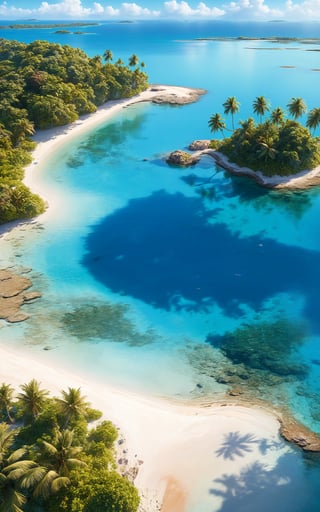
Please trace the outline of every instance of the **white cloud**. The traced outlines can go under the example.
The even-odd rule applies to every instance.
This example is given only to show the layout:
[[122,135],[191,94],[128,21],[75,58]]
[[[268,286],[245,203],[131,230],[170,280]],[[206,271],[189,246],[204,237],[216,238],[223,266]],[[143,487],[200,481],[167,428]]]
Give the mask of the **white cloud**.
[[51,16],[52,14],[58,17],[61,15],[78,18],[79,17],[84,17],[92,13],[93,9],[89,8],[84,8],[82,5],[81,0],[66,0],[56,3],[42,2],[37,12],[42,15],[47,15]]
[[210,7],[205,1],[191,0],[166,0],[156,11],[144,6],[149,0],[141,0],[142,5],[134,2],[124,2],[119,5],[118,0],[113,0],[114,4],[108,5],[102,0],[91,2],[87,0],[84,7],[84,0],[39,0],[38,8],[19,7],[20,0],[13,0],[0,2],[0,17],[4,19],[31,17],[42,19],[97,19],[119,18],[123,17],[136,19],[143,18],[147,19],[158,18],[209,18],[255,20],[281,19],[294,20],[313,20],[320,19],[320,0],[282,0],[278,2],[276,8],[269,5],[274,0],[233,0],[228,2],[228,0],[221,6],[221,2],[215,1],[219,6],[212,5],[212,0],[210,0]]
[[284,10],[277,8],[272,8],[267,5],[264,0],[240,0],[238,1],[233,1],[228,4],[226,4],[222,7],[225,9],[226,15],[225,17],[229,19],[232,18],[250,20],[256,20],[260,19],[263,20],[277,18],[284,16]]
[[164,11],[167,15],[171,16],[172,15],[180,17],[204,17],[202,16],[211,17],[216,17],[224,15],[224,11],[216,7],[209,8],[204,2],[201,2],[194,8],[191,7],[187,1],[181,0],[180,2],[176,0],[171,0],[164,3]]
[[288,19],[302,20],[303,19],[316,20],[320,19],[320,0],[313,0],[301,2],[293,2],[292,0],[288,0],[285,5],[286,15]]
[[121,15],[138,18],[143,17],[154,17],[159,15],[161,13],[158,11],[152,11],[147,8],[144,8],[139,5],[135,3],[122,3],[120,9],[120,11]]
[[108,17],[118,17],[120,14],[120,10],[111,6],[108,6],[103,9],[103,13]]

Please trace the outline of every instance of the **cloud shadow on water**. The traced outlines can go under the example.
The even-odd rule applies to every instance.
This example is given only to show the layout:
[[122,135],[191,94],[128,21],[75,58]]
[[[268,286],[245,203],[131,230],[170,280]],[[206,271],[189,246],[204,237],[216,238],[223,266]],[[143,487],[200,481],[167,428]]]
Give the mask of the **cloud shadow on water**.
[[306,312],[310,320],[314,320],[314,326],[319,326],[317,303],[320,280],[320,254],[315,251],[287,246],[271,239],[254,236],[243,238],[230,232],[225,225],[209,223],[212,213],[205,208],[200,198],[186,197],[180,193],[170,194],[162,190],[147,197],[132,200],[124,207],[103,219],[100,224],[93,227],[86,240],[86,253],[82,262],[96,279],[114,292],[134,297],[163,310],[182,309],[200,311],[206,309],[207,305],[216,302],[230,316],[240,315],[239,305],[246,302],[257,311],[268,297],[284,292],[302,293],[306,298]]

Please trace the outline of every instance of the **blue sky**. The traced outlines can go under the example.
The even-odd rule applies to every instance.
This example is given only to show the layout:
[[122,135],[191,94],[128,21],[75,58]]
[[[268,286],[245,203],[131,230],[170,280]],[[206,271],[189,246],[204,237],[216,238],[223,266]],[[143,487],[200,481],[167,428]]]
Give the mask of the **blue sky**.
[[138,0],[132,1],[110,0],[0,0],[0,19],[34,18],[46,20],[53,19],[142,19],[159,19],[163,18],[184,19],[206,18],[228,20],[247,20],[258,21],[278,19],[305,21],[311,21],[320,20],[320,0],[174,0]]

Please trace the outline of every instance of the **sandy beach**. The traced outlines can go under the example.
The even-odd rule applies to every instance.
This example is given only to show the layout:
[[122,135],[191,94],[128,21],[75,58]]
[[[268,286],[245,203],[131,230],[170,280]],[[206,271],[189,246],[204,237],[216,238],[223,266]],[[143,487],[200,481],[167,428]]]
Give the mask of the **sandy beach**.
[[[183,512],[195,509],[197,501],[207,495],[207,510],[218,510],[222,501],[221,497],[210,494],[210,488],[219,487],[218,482],[226,474],[236,477],[245,469],[258,462],[262,464],[266,470],[271,470],[279,457],[291,449],[278,436],[279,423],[274,416],[261,408],[222,404],[183,404],[135,394],[114,389],[107,384],[103,385],[88,380],[85,375],[78,375],[75,367],[73,373],[50,363],[50,353],[45,353],[41,358],[35,353],[0,347],[0,381],[12,384],[18,392],[20,385],[34,378],[41,382],[42,387],[49,390],[53,396],[58,396],[61,390],[70,387],[80,387],[94,407],[103,411],[103,418],[112,420],[120,430],[120,438],[125,440],[119,447],[119,456],[128,460],[127,468],[139,468],[135,483],[138,487],[142,497],[141,512],[151,512],[159,510],[163,501],[162,512]],[[270,446],[270,450],[263,451],[262,446]]]
[[206,90],[163,85],[152,85],[145,91],[131,98],[110,101],[100,107],[92,114],[82,116],[76,121],[69,125],[39,131],[33,136],[33,140],[38,144],[32,155],[33,159],[31,164],[25,168],[25,173],[24,182],[33,192],[37,193],[47,201],[50,207],[57,198],[50,194],[50,190],[44,189],[37,184],[37,171],[46,161],[49,156],[67,142],[101,125],[116,114],[122,109],[134,104],[142,102],[153,102],[158,104],[167,103],[175,105],[181,105],[193,102],[198,100],[200,96],[204,94]]
[[[216,404],[183,404],[135,394],[112,388],[108,383],[102,385],[77,372],[77,368],[72,372],[52,363],[49,352],[39,353],[25,350],[17,351],[2,344],[0,350],[0,382],[11,383],[18,392],[20,385],[35,378],[56,397],[63,388],[80,387],[94,407],[102,411],[104,419],[110,419],[117,426],[125,442],[119,446],[119,457],[127,459],[126,467],[139,469],[135,482],[142,497],[140,512],[155,512],[161,508],[162,512],[202,512],[196,508],[198,500],[205,504],[204,511],[219,511],[225,495],[222,482],[226,474],[236,478],[244,471],[259,462],[267,472],[274,468],[279,457],[292,449],[279,436],[279,423],[276,416],[258,406],[243,406],[224,403]],[[92,115],[83,117],[72,125],[39,132],[34,138],[37,143],[33,163],[26,169],[25,182],[33,191],[39,193],[48,203],[49,207],[44,215],[54,215],[54,196],[50,195],[50,190],[42,190],[37,184],[37,171],[51,153],[67,141],[99,125],[128,105],[142,101],[167,101],[186,102],[194,101],[203,92],[180,87],[154,86],[132,99],[108,103]]]

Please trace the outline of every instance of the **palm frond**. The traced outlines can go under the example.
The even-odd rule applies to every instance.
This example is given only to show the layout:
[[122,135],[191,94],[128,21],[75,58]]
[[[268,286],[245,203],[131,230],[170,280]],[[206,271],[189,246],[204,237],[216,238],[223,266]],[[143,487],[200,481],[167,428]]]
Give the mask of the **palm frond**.
[[26,456],[27,452],[27,450],[23,448],[20,448],[11,453],[7,460],[9,464],[14,463]]
[[29,489],[34,487],[42,480],[48,470],[45,467],[39,466],[38,467],[30,468],[22,477],[19,483],[22,489]]

